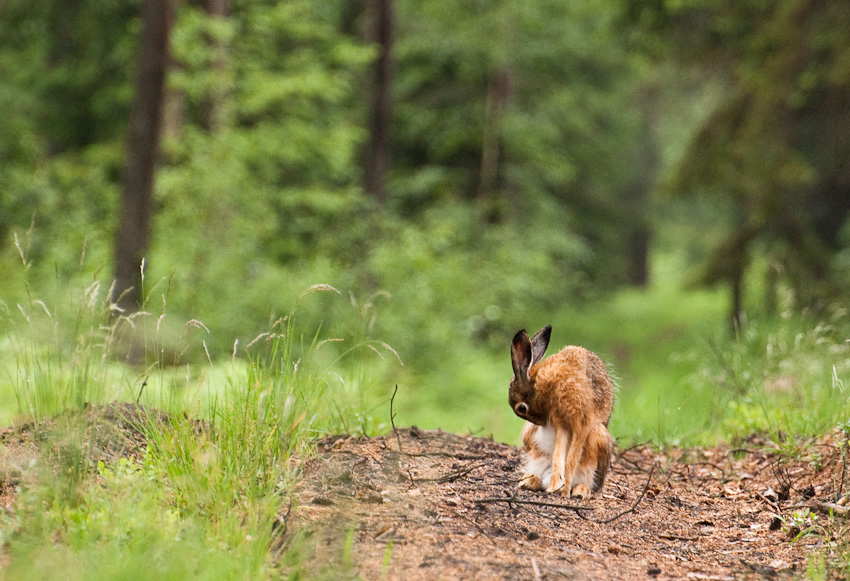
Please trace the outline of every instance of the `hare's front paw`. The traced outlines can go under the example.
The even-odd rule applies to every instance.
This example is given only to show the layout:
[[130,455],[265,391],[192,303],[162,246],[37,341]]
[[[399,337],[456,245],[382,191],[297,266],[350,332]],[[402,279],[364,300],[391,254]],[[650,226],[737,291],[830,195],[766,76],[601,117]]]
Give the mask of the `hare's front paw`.
[[519,484],[519,488],[524,489],[535,491],[543,490],[544,488],[543,484],[541,480],[536,474],[529,473],[524,475]]
[[563,477],[559,477],[554,474],[553,473],[549,487],[546,490],[547,493],[559,493],[565,496],[569,496],[569,486],[566,486],[565,482]]
[[588,486],[584,484],[577,484],[572,491],[572,497],[578,498],[585,499],[590,497],[592,493]]

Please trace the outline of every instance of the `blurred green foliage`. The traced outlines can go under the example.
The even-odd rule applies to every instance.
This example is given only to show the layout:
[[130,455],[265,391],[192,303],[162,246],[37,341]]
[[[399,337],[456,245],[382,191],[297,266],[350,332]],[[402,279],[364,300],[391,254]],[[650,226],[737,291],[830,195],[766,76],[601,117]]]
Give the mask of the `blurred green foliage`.
[[[226,17],[211,17],[200,2],[180,2],[171,40],[172,53],[151,247],[145,265],[147,307],[176,321],[200,320],[208,331],[183,354],[181,323],[160,336],[189,362],[246,356],[246,346],[288,310],[305,289],[319,282],[334,285],[342,293],[306,302],[298,313],[305,325],[356,343],[380,338],[398,352],[373,372],[363,423],[383,414],[394,383],[402,385],[395,405],[405,419],[456,429],[483,430],[509,440],[518,429],[503,402],[509,368],[505,345],[515,330],[555,324],[555,344],[583,343],[600,352],[622,376],[618,435],[664,439],[681,435],[663,414],[691,398],[695,410],[711,409],[705,396],[681,386],[698,367],[692,353],[712,354],[700,337],[720,334],[732,302],[737,320],[778,317],[782,301],[816,319],[841,301],[848,285],[848,98],[850,41],[839,24],[848,22],[847,2],[661,1],[396,1],[390,160],[383,205],[365,195],[361,186],[371,64],[375,57],[368,4],[347,0],[231,0]],[[126,130],[139,28],[139,1],[5,2],[0,20],[0,288],[8,325],[40,299],[75,300],[94,281],[108,289]],[[677,416],[693,427],[707,415]],[[729,286],[739,301],[733,302],[715,286]]]
[[[73,440],[64,470],[53,473],[41,457],[25,468],[46,471],[35,483],[25,482],[16,508],[0,521],[9,578],[222,577],[301,576],[299,539],[281,561],[269,551],[273,527],[310,438],[332,432],[379,434],[395,423],[472,432],[515,443],[522,423],[507,406],[508,340],[518,328],[554,327],[552,347],[583,343],[607,361],[619,387],[611,429],[621,445],[650,439],[660,445],[706,443],[766,431],[782,449],[793,449],[799,437],[847,425],[850,360],[846,295],[850,285],[850,6],[846,0],[587,0],[395,1],[390,162],[382,204],[363,191],[374,44],[372,3],[353,0],[229,0],[226,15],[210,15],[203,0],[178,1],[156,185],[153,242],[144,265],[144,312],[115,319],[109,305],[113,244],[143,0],[4,0],[0,5],[0,421],[45,420],[60,410],[113,400],[138,401],[174,412],[171,422],[148,427],[151,447],[143,460],[91,467]],[[140,348],[146,353],[131,366],[118,362]],[[198,431],[198,416],[215,429]]]

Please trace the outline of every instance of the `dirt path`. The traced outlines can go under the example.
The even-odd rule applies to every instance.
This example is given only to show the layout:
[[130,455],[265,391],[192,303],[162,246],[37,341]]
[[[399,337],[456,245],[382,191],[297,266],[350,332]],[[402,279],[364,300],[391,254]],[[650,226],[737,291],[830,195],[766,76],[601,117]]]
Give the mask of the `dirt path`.
[[[740,448],[668,449],[661,452],[643,445],[618,452],[602,493],[589,500],[569,502],[554,495],[516,490],[522,459],[520,449],[484,439],[410,428],[379,438],[333,436],[317,442],[317,454],[306,462],[293,504],[279,515],[280,547],[297,544],[307,557],[307,577],[420,580],[449,579],[770,579],[802,577],[812,555],[828,555],[842,549],[847,553],[848,515],[823,513],[828,504],[837,513],[846,513],[845,507],[831,503],[850,487],[846,436],[838,431],[795,450],[789,443],[782,452],[765,440],[754,439]],[[139,457],[146,445],[139,408],[124,403],[90,409],[78,442],[89,459],[112,462],[123,456]],[[18,485],[32,485],[35,474],[23,469],[48,446],[63,447],[60,418],[39,425],[0,431],[0,510],[13,511]],[[164,415],[148,409],[144,421],[162,421]]]
[[[380,438],[330,437],[319,442],[317,457],[308,462],[297,496],[296,506],[288,516],[288,531],[311,529],[316,543],[312,574],[348,567],[351,574],[367,579],[747,579],[799,577],[805,571],[809,554],[829,549],[830,539],[844,520],[819,515],[822,528],[791,543],[793,518],[821,502],[833,501],[845,468],[840,452],[843,436],[833,435],[810,445],[805,453],[793,459],[756,440],[743,449],[666,450],[663,455],[645,446],[619,452],[601,495],[575,504],[591,510],[578,510],[531,503],[569,504],[555,495],[515,490],[522,458],[519,449],[487,440],[413,428]],[[801,517],[801,524],[814,522]]]

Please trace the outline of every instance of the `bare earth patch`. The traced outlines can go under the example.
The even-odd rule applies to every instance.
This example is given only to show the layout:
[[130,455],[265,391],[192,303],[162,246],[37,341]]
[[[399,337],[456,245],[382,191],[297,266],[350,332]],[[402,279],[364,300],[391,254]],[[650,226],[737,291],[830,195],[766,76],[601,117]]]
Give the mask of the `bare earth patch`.
[[[800,454],[780,453],[773,445],[757,439],[738,449],[667,449],[663,453],[644,445],[618,452],[602,493],[585,502],[516,489],[521,467],[521,450],[489,440],[413,428],[378,438],[334,436],[319,441],[317,456],[308,462],[291,512],[286,515],[287,531],[310,529],[315,546],[312,574],[345,570],[366,579],[748,579],[798,577],[805,571],[809,554],[829,549],[837,528],[845,525],[842,517],[819,516],[824,528],[793,542],[792,514],[826,509],[844,486],[844,436],[837,433],[812,443]],[[549,506],[545,503],[583,507],[587,510]]]
[[[516,488],[522,463],[521,449],[480,438],[409,428],[378,438],[335,436],[317,441],[317,453],[305,462],[293,504],[283,510],[276,524],[284,547],[306,537],[307,575],[336,579],[353,575],[366,579],[777,579],[803,576],[812,554],[829,554],[848,537],[847,512],[842,494],[850,485],[846,436],[840,431],[783,451],[763,439],[754,438],[738,448],[656,449],[643,445],[618,451],[603,491],[583,502]],[[37,458],[60,464],[62,456],[75,450],[90,462],[113,462],[122,457],[140,458],[147,444],[143,425],[168,420],[164,414],[125,403],[84,410],[82,422],[57,419],[0,431],[0,510],[13,511],[19,486],[32,485],[39,472],[33,468]]]

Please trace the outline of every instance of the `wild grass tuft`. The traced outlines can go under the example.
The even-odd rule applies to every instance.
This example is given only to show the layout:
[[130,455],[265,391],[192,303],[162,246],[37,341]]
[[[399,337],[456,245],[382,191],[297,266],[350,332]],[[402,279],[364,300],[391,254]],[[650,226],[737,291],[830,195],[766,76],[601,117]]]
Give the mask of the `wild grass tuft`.
[[798,437],[826,433],[837,425],[845,423],[850,413],[850,394],[845,387],[850,379],[850,344],[848,340],[849,321],[843,312],[839,311],[828,321],[814,321],[802,316],[780,318],[774,321],[748,322],[735,339],[719,343],[709,342],[708,355],[693,381],[698,388],[714,394],[719,422],[706,426],[724,438],[745,436],[753,432],[766,433],[782,448]]
[[[326,284],[309,288],[290,311],[243,349],[236,344],[230,363],[169,365],[162,355],[173,342],[160,338],[164,314],[155,319],[149,313],[115,318],[96,284],[83,293],[84,303],[72,325],[39,300],[18,309],[8,343],[15,354],[15,372],[10,374],[22,418],[53,427],[42,435],[41,452],[30,466],[37,474],[23,484],[16,513],[3,517],[0,527],[11,561],[9,579],[58,578],[216,578],[263,578],[278,570],[298,571],[305,540],[293,535],[289,544],[281,546],[289,495],[316,436],[345,427],[343,418],[364,417],[368,410],[353,409],[366,376],[363,366],[376,353],[396,357],[390,346],[368,340],[352,342],[322,337],[320,329],[304,335],[296,325],[296,307],[311,294],[338,292]],[[162,405],[168,414],[140,407],[135,429],[148,439],[144,459],[121,459],[117,465],[92,465],[91,443],[85,434],[86,414],[96,412],[96,405],[116,398]],[[115,359],[127,359],[126,340],[132,348],[142,347],[130,367]],[[201,333],[201,343],[209,330],[192,320],[183,328]]]

